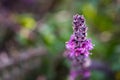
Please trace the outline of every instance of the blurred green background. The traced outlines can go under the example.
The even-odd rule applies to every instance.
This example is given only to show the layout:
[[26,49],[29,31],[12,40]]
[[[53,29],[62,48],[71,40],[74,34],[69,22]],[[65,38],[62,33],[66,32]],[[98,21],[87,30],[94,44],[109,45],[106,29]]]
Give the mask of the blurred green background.
[[[88,27],[88,37],[93,39],[92,40],[93,44],[95,44],[94,50],[91,51],[93,54],[90,56],[93,61],[98,61],[103,66],[95,65],[99,67],[98,68],[94,70],[94,67],[91,71],[91,76],[90,80],[120,80],[120,25],[120,0],[0,0],[0,66],[0,80],[68,80],[69,70],[70,72],[70,66],[68,62],[64,57],[63,54],[65,50],[65,42],[69,40],[70,36],[72,33],[72,19],[73,15],[78,13],[84,15],[86,19],[86,23]],[[28,53],[32,53],[31,57]],[[34,53],[38,55],[34,56]],[[23,54],[26,56],[21,56]],[[109,75],[109,71],[111,75]]]

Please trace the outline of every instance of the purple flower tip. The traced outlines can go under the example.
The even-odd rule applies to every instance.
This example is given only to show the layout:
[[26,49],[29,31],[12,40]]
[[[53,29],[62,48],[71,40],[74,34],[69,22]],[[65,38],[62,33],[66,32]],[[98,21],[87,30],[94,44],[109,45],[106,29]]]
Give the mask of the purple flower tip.
[[87,34],[87,29],[89,28],[86,27],[85,20],[83,15],[81,15],[77,14],[73,16],[73,30],[74,30],[72,35],[71,36],[69,41],[67,42],[66,43],[66,47],[67,51],[68,51],[66,56],[71,60],[74,61],[80,62],[83,58],[88,57],[89,57],[90,52],[89,51],[93,49],[93,45],[91,41],[91,40],[86,38]]

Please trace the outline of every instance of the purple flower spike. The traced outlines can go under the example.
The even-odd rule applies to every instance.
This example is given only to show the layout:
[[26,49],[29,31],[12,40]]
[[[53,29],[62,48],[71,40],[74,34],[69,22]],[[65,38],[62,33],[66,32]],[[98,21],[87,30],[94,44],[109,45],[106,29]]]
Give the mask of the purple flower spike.
[[66,43],[67,54],[66,57],[69,57],[67,58],[73,62],[79,63],[83,63],[84,62],[84,58],[90,57],[89,56],[90,52],[89,51],[93,49],[93,45],[91,41],[91,40],[86,38],[87,34],[87,29],[89,28],[86,27],[85,20],[83,15],[81,15],[77,14],[73,16],[73,34],[71,36],[69,41],[67,42]]

